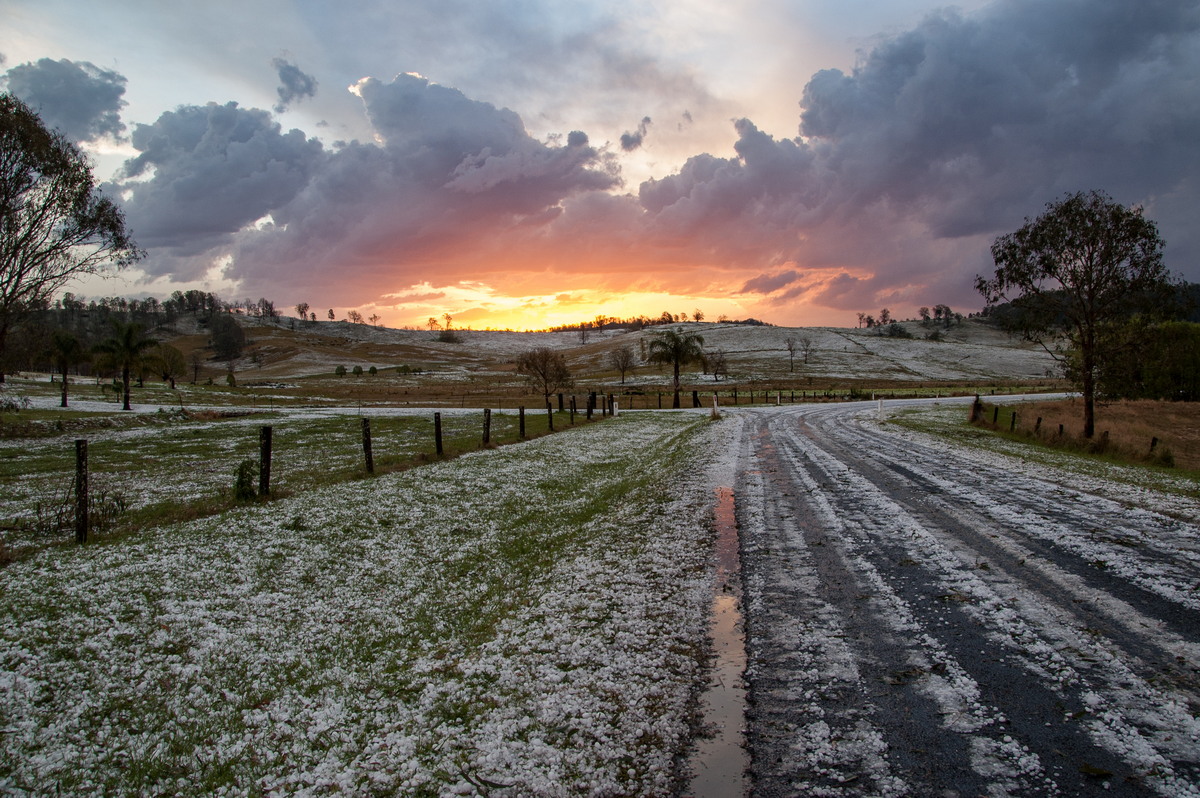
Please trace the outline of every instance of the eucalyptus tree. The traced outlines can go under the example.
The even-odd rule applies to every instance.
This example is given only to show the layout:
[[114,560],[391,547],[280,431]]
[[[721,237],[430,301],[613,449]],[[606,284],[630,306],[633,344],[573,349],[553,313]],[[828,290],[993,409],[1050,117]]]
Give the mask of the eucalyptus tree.
[[[1125,208],[1102,191],[1076,192],[1048,205],[1045,213],[1012,233],[998,237],[990,248],[996,268],[993,278],[977,277],[976,288],[990,305],[1010,300],[1016,313],[1006,314],[1008,326],[1037,342],[1062,361],[1083,395],[1084,437],[1093,437],[1097,370],[1114,355],[1111,327],[1136,313],[1152,314],[1163,307],[1174,286],[1161,258],[1164,244],[1153,221],[1146,219],[1140,207]],[[1051,350],[1046,341],[1064,334],[1069,344],[1067,351]]]
[[[9,332],[31,311],[46,305],[71,279],[129,265],[143,256],[125,227],[125,218],[116,204],[97,190],[87,156],[59,132],[48,130],[36,113],[13,95],[0,93],[0,364]],[[4,381],[3,365],[0,365],[0,382]]]

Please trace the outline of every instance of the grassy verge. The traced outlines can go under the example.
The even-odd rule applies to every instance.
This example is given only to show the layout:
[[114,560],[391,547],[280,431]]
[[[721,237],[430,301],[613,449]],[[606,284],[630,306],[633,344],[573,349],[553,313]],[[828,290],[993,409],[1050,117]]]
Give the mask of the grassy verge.
[[709,593],[708,489],[691,476],[703,470],[722,425],[693,414],[642,414],[380,478],[321,486],[284,500],[127,536],[111,545],[46,549],[0,572],[0,792],[237,795],[283,792],[411,795],[486,794],[504,784],[519,795],[663,795],[673,788],[674,761],[688,736],[688,711],[699,672]]
[[[1130,452],[1112,435],[1107,446],[1102,447],[1067,435],[1058,436],[1057,422],[1046,421],[1052,416],[1044,415],[1039,435],[1032,433],[1040,410],[1047,414],[1046,403],[1019,403],[1008,405],[985,404],[982,424],[971,424],[969,420],[970,406],[962,404],[908,409],[896,413],[890,420],[897,425],[977,448],[1014,456],[1082,475],[1112,480],[1133,486],[1193,498],[1200,497],[1200,470],[1176,466],[1168,468],[1159,458],[1148,457],[1140,451]],[[1152,416],[1154,408],[1143,408],[1142,416]],[[1012,415],[1015,411],[1019,423],[1012,425]],[[1145,430],[1138,427],[1137,436],[1139,440]],[[1169,443],[1163,446],[1163,451],[1170,451]],[[1172,431],[1162,433],[1167,440]]]
[[[273,428],[272,494],[285,496],[350,479],[367,477],[360,418],[353,416],[234,410],[215,412],[176,411],[147,414],[100,414],[72,411],[21,411],[27,434],[0,438],[0,480],[7,496],[0,518],[0,543],[12,550],[73,539],[71,522],[76,438],[88,438],[91,493],[123,508],[101,532],[115,534],[223,511],[233,506],[233,486],[239,462],[259,459],[259,428],[269,425]],[[441,459],[451,459],[482,447],[483,413],[442,413],[443,455],[436,454],[433,415],[376,415],[370,420],[375,475],[384,474]],[[517,413],[491,413],[490,447],[521,441]],[[526,438],[536,438],[549,432],[546,413],[526,414]],[[555,427],[559,430],[571,428],[569,413],[556,414]],[[576,414],[576,427],[586,424],[583,414]]]

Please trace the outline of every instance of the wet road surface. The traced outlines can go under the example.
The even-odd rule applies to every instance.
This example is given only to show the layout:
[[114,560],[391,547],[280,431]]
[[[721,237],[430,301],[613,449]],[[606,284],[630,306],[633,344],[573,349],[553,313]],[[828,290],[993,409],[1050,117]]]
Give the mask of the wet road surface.
[[1054,478],[1045,467],[1024,469],[1012,458],[971,450],[879,423],[875,403],[748,409],[741,446],[737,512],[741,536],[749,694],[747,738],[755,796],[1200,795],[1200,527],[1162,512],[1169,500],[1152,495],[1139,504],[1114,500],[1112,487],[1100,479],[1086,489]]

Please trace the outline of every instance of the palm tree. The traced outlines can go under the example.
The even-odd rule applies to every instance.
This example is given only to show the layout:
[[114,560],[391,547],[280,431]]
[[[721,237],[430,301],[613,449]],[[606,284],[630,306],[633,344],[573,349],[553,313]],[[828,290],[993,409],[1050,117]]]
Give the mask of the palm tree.
[[71,366],[86,360],[87,356],[79,339],[69,331],[62,329],[55,329],[52,334],[50,353],[55,366],[61,375],[62,379],[61,402],[60,406],[64,408],[68,407],[68,371]]
[[130,399],[130,380],[131,370],[140,364],[143,352],[156,345],[156,340],[143,336],[143,326],[138,323],[126,323],[113,319],[113,335],[94,347],[94,351],[106,357],[112,367],[120,369],[123,389],[123,410],[131,410]]
[[647,362],[653,363],[670,364],[673,368],[673,379],[674,395],[672,408],[680,408],[680,370],[682,365],[691,362],[702,362],[704,358],[702,337],[693,333],[684,333],[681,328],[675,331],[669,330],[655,334],[648,346]]

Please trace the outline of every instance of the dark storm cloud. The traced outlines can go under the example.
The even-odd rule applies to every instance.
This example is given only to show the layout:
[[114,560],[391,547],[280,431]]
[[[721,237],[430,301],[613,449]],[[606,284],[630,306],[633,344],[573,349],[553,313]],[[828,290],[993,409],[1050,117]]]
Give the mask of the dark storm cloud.
[[642,119],[635,132],[626,132],[621,135],[620,142],[622,149],[627,152],[635,150],[641,147],[646,136],[651,122],[651,117],[647,116]]
[[181,279],[195,278],[206,266],[187,260],[188,256],[209,254],[230,242],[235,233],[293,200],[328,159],[320,143],[295,130],[284,133],[267,111],[239,108],[236,103],[187,106],[162,114],[153,125],[136,125],[130,139],[140,154],[124,164],[124,182],[115,188],[131,192],[124,209],[141,246],[165,250],[162,257],[148,259],[146,269],[152,272],[183,270],[175,275]]
[[[386,289],[427,278],[416,270],[446,258],[460,258],[458,266],[441,268],[444,277],[454,268],[462,278],[488,267],[470,259],[476,241],[497,242],[514,229],[544,227],[561,213],[560,202],[575,194],[609,189],[618,183],[614,168],[580,131],[569,133],[564,147],[531,139],[515,113],[467,98],[460,92],[412,75],[401,75],[389,83],[367,79],[355,86],[381,143],[350,142],[332,153],[294,131],[283,135],[267,113],[228,106],[182,108],[134,131],[133,144],[143,153],[126,165],[131,179],[154,167],[154,178],[145,184],[126,182],[122,187],[133,191],[126,210],[143,246],[193,246],[174,254],[234,255],[228,275],[246,280],[247,290],[263,290],[283,279],[299,283],[327,281],[332,271],[345,276],[341,290],[362,290],[353,283],[387,275]],[[161,270],[195,269],[196,261],[178,257],[161,259]],[[274,223],[247,228],[269,212]]]
[[125,127],[120,118],[121,109],[127,104],[123,99],[127,78],[114,71],[101,69],[90,63],[43,58],[35,62],[18,65],[9,70],[6,77],[8,90],[37,111],[47,125],[60,130],[73,141],[89,141],[104,136],[121,137]]
[[814,74],[803,93],[799,140],[775,140],[744,120],[737,123],[736,160],[695,155],[678,174],[642,185],[639,196],[654,237],[689,241],[693,256],[732,261],[756,249],[761,276],[745,283],[746,293],[768,293],[789,288],[792,267],[833,270],[856,267],[861,276],[832,279],[824,295],[828,301],[867,306],[886,292],[959,291],[953,301],[977,301],[963,275],[991,267],[985,255],[992,236],[1013,229],[1067,191],[1100,187],[1124,203],[1144,203],[1167,239],[1169,263],[1200,280],[1200,242],[1195,239],[1193,216],[1200,194],[1200,3],[1158,1],[1136,6],[1095,1],[1050,4],[1009,0],[968,17],[950,11],[931,15],[913,30],[880,42],[850,75],[833,69]]
[[274,58],[271,65],[276,69],[281,85],[276,89],[280,101],[273,107],[278,114],[283,112],[295,101],[316,96],[317,82],[313,76],[306,74],[295,65],[281,58]]
[[[907,32],[880,41],[849,75],[833,69],[814,74],[801,93],[798,138],[776,138],[746,119],[735,121],[733,155],[695,154],[675,174],[643,183],[633,194],[609,194],[620,182],[613,160],[578,131],[542,142],[530,136],[518,114],[413,75],[363,80],[355,88],[378,140],[325,150],[296,131],[284,135],[265,112],[222,107],[178,109],[132,137],[142,155],[130,162],[129,175],[155,174],[146,184],[128,182],[130,218],[142,246],[173,246],[179,252],[233,255],[230,271],[253,294],[285,279],[315,285],[328,273],[390,289],[438,276],[446,280],[516,269],[593,268],[595,274],[638,273],[645,288],[687,278],[694,285],[741,285],[743,295],[779,302],[803,294],[837,308],[870,309],[893,303],[979,305],[971,286],[975,274],[989,269],[988,244],[1067,191],[1101,188],[1123,203],[1143,202],[1168,241],[1168,265],[1200,280],[1200,244],[1193,230],[1200,189],[1200,7],[1195,0],[1130,4],[1093,0],[1053,3],[1001,0],[970,16],[940,11]],[[635,65],[594,35],[581,48],[640,86]],[[246,228],[269,212],[276,224]]]

